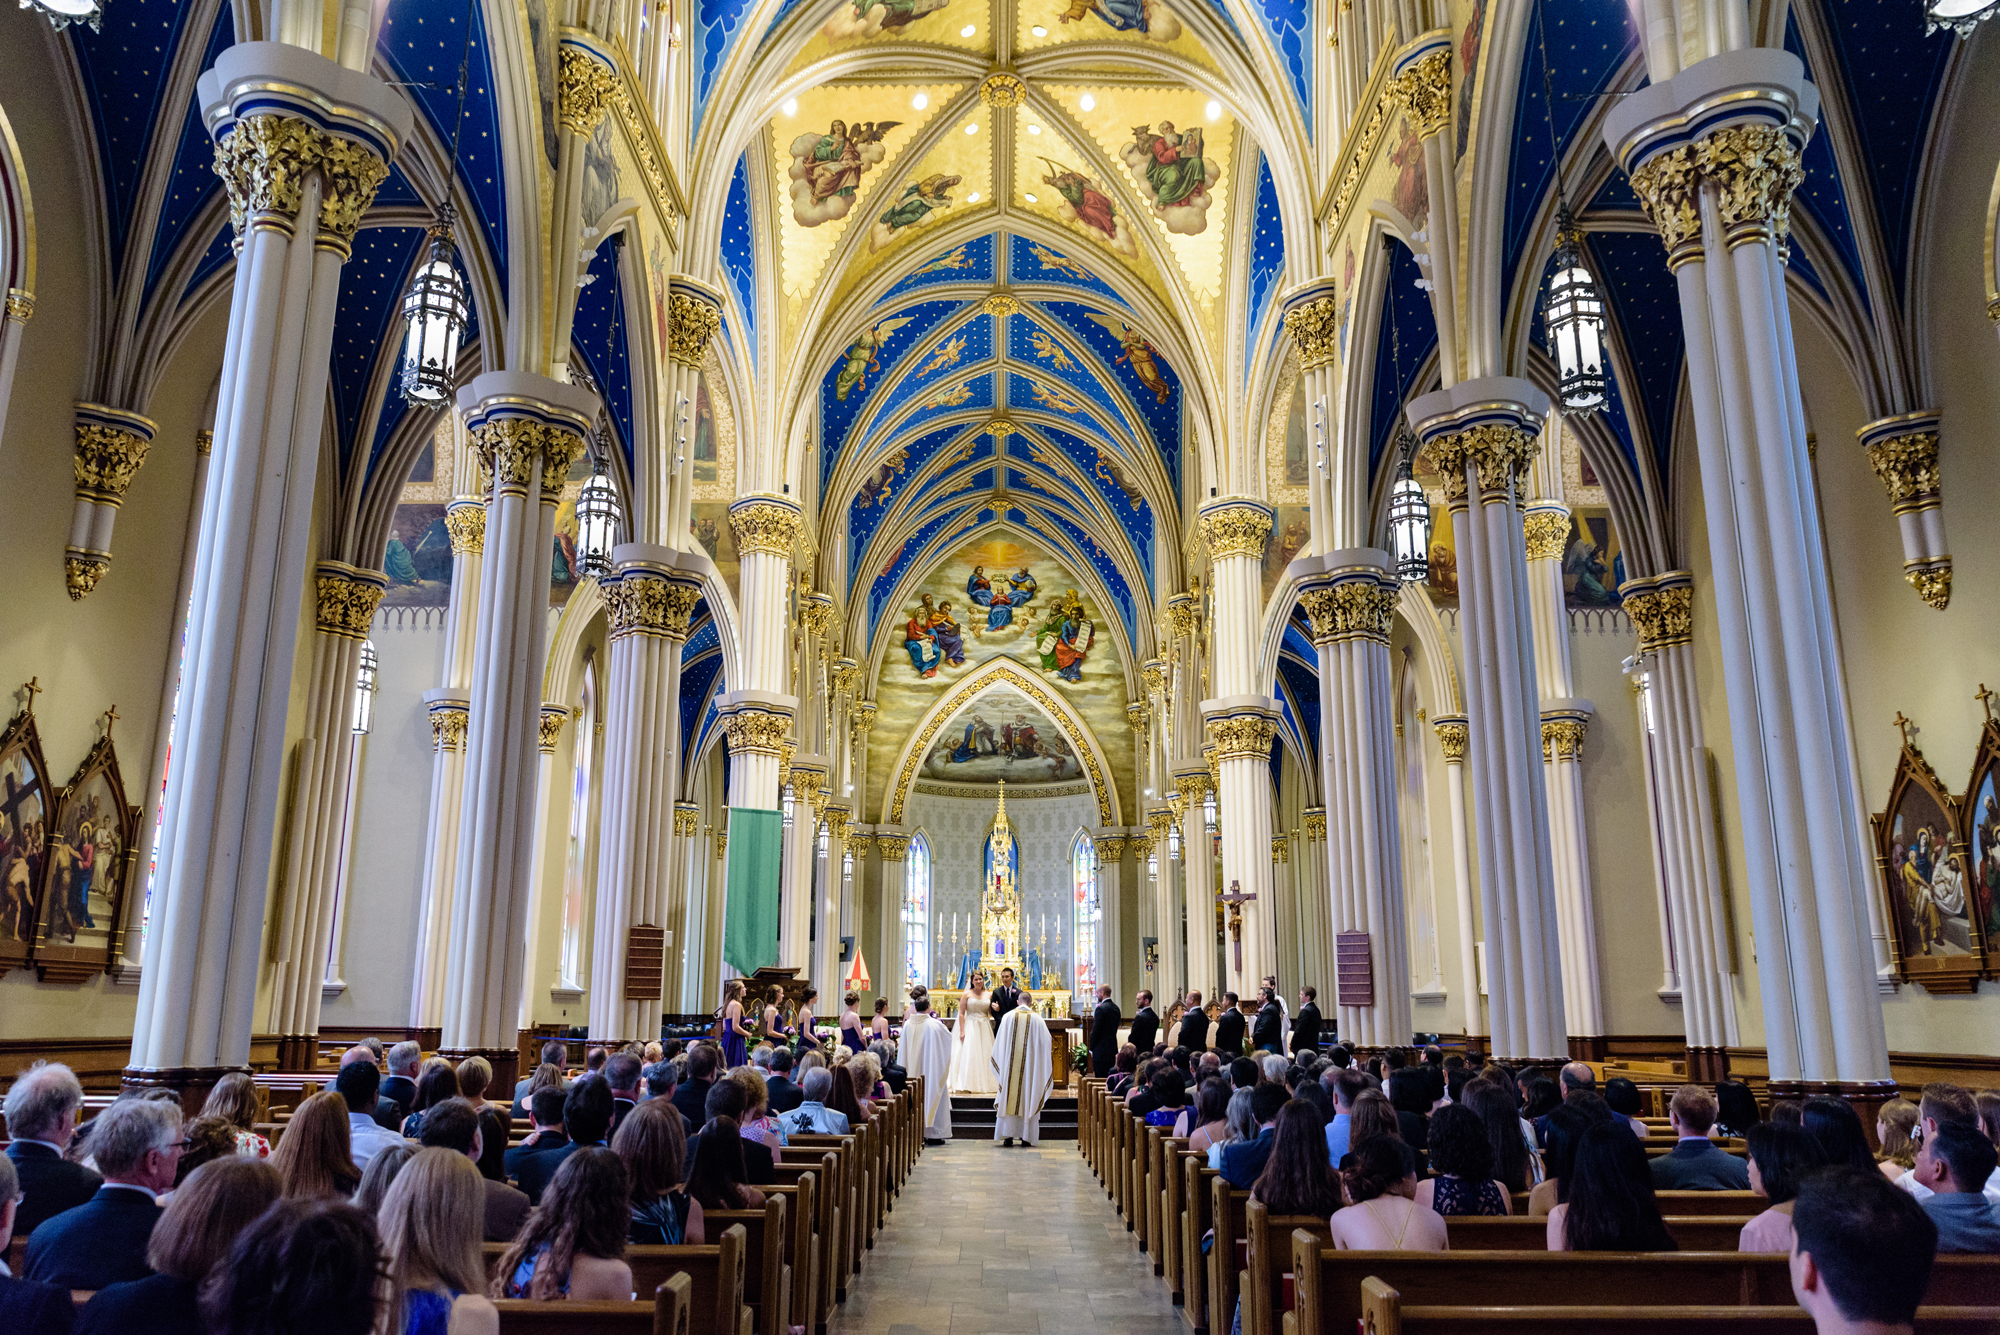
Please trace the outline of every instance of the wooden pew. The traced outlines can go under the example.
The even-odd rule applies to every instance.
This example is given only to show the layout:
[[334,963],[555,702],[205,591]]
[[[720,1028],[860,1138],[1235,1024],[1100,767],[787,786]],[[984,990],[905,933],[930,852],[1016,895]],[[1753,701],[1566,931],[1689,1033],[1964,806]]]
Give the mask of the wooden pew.
[[[1454,1252],[1503,1250],[1512,1251],[1546,1250],[1547,1216],[1468,1217],[1458,1216],[1446,1218],[1450,1249]],[[1741,1230],[1749,1221],[1749,1216],[1665,1216],[1665,1224],[1683,1252],[1735,1252]]]
[[755,1335],[788,1335],[790,1323],[792,1267],[790,1261],[787,1196],[773,1193],[761,1209],[705,1212],[705,1229],[711,1231],[742,1227],[745,1231],[746,1258],[743,1301],[751,1310]]
[[[1658,1191],[1655,1197],[1662,1216],[1723,1216],[1746,1217],[1760,1213],[1769,1206],[1767,1199],[1748,1191]],[[1514,1216],[1528,1215],[1528,1192],[1513,1193],[1512,1205]]]
[[[1550,1306],[1540,1307],[1403,1306],[1397,1290],[1372,1277],[1362,1285],[1363,1329],[1373,1335],[1533,1335],[1556,1330],[1585,1330],[1606,1335],[1810,1335],[1815,1325],[1804,1309],[1793,1306],[1709,1307],[1641,1306],[1603,1307]],[[1918,1310],[1915,1329],[1923,1335],[1987,1335],[2000,1326],[2000,1307],[1923,1307]]]
[[1184,1301],[1183,1282],[1183,1263],[1184,1229],[1182,1217],[1186,1206],[1183,1161],[1191,1157],[1186,1138],[1165,1137],[1161,1142],[1161,1159],[1156,1181],[1160,1197],[1161,1228],[1160,1237],[1160,1261],[1154,1269],[1167,1280],[1173,1302],[1177,1305]]
[[790,1310],[792,1324],[810,1324],[820,1283],[821,1252],[824,1244],[818,1232],[819,1224],[816,1175],[809,1172],[799,1175],[796,1182],[784,1185],[773,1184],[763,1188],[767,1196],[781,1196],[787,1200],[788,1237],[787,1255],[792,1274]]
[[857,1218],[862,1197],[856,1134],[851,1132],[844,1136],[802,1134],[791,1136],[791,1144],[781,1151],[781,1161],[819,1163],[828,1152],[834,1156],[835,1164],[830,1180],[835,1206],[833,1262],[832,1269],[836,1301],[845,1302],[849,1280],[858,1271],[860,1229]]
[[838,1262],[838,1237],[843,1220],[837,1197],[831,1187],[837,1178],[838,1162],[835,1154],[824,1152],[815,1160],[780,1160],[775,1169],[778,1184],[799,1183],[810,1176],[815,1182],[816,1295],[808,1307],[794,1308],[803,1325],[809,1310],[812,1324],[819,1325],[829,1321],[836,1300],[835,1273]]
[[1207,1271],[1208,1328],[1212,1335],[1220,1335],[1231,1330],[1236,1306],[1239,1269],[1238,1245],[1244,1237],[1245,1209],[1250,1193],[1234,1188],[1218,1174],[1210,1184],[1210,1223],[1214,1236],[1206,1258]]
[[[628,1247],[624,1258],[632,1271],[636,1293],[657,1292],[677,1277],[688,1283],[685,1335],[753,1335],[750,1310],[744,1304],[747,1234],[742,1224],[734,1224],[720,1233],[714,1246]],[[594,1335],[599,1329],[642,1330],[640,1325],[602,1327],[587,1323],[580,1326],[509,1325],[503,1316],[505,1330],[569,1330],[579,1335]],[[592,1307],[598,1304],[539,1303],[522,1300],[515,1305],[526,1308],[553,1309]],[[489,1268],[506,1249],[507,1244],[483,1244]],[[603,1304],[620,1309],[654,1307],[647,1303]],[[628,1312],[611,1320],[636,1320],[636,1315]]]
[[[1339,1251],[1311,1233],[1296,1231],[1292,1237],[1295,1309],[1283,1322],[1284,1335],[1346,1335],[1362,1319],[1361,1286],[1371,1276],[1408,1297],[1475,1294],[1496,1306],[1535,1304],[1557,1293],[1584,1307],[1645,1305],[1693,1307],[1786,1306],[1792,1302],[1788,1257],[1782,1254],[1702,1253],[1577,1253],[1540,1251],[1439,1253]],[[1926,1301],[1936,1306],[1972,1306],[1990,1302],[2000,1287],[2000,1256],[1941,1255],[1937,1259]]]
[[1213,1222],[1213,1184],[1219,1180],[1218,1171],[1208,1168],[1205,1156],[1191,1155],[1182,1161],[1183,1184],[1182,1241],[1182,1315],[1197,1332],[1209,1331],[1209,1307],[1207,1299],[1209,1286],[1207,1257],[1202,1250],[1202,1241]]
[[680,1273],[659,1284],[654,1302],[538,1302],[526,1300],[495,1300],[502,1335],[690,1335],[691,1279]]
[[1286,1307],[1286,1287],[1291,1257],[1291,1237],[1298,1233],[1309,1233],[1331,1243],[1329,1220],[1315,1217],[1272,1215],[1262,1201],[1248,1200],[1244,1207],[1247,1263],[1236,1279],[1242,1318],[1242,1335],[1276,1335]]

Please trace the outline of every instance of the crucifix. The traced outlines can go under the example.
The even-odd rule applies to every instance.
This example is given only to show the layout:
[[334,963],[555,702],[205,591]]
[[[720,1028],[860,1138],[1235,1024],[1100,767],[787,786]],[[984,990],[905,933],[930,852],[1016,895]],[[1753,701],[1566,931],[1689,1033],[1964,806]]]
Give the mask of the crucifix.
[[1239,976],[1243,967],[1241,948],[1241,937],[1243,905],[1256,899],[1255,892],[1241,892],[1240,881],[1232,880],[1230,892],[1217,898],[1228,907],[1228,929],[1231,935],[1234,948],[1234,965]]
[[26,708],[25,712],[32,716],[35,696],[46,689],[38,686],[38,676],[33,678],[20,689],[27,694]]
[[1997,694],[1981,682],[1979,690],[1975,693],[1975,697],[1982,705],[1989,723],[2000,721],[1995,718],[1993,702]]
[[1899,711],[1892,721],[1900,730],[1905,746],[1914,747],[1913,733],[1916,729],[1914,722]]
[[114,703],[103,715],[105,726],[105,738],[109,739],[115,721],[120,717]]

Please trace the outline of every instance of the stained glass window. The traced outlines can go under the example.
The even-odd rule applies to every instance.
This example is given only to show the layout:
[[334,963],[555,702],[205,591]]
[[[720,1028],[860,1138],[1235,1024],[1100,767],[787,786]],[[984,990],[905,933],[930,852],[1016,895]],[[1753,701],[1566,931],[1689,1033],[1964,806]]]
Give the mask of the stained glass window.
[[589,836],[594,821],[590,803],[598,709],[597,688],[594,660],[587,660],[583,666],[581,696],[573,736],[572,801],[569,820],[563,906],[561,953],[561,978],[565,988],[579,989],[583,987],[584,906]]
[[1072,854],[1074,923],[1073,937],[1075,993],[1082,996],[1091,996],[1101,980],[1101,946],[1103,914],[1099,891],[1094,841],[1087,831],[1079,831],[1073,843]]
[[919,832],[913,836],[908,850],[906,866],[907,877],[903,916],[905,943],[905,981],[907,987],[927,985],[930,977],[930,940],[929,919],[932,884],[932,855],[926,836]]

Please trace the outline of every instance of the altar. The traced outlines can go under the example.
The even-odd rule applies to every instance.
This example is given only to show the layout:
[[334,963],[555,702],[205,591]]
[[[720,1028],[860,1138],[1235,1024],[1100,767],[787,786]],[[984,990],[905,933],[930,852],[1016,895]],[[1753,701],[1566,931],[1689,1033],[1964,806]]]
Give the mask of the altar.
[[1034,1007],[1047,1018],[1068,1015],[1072,996],[1062,969],[1054,967],[1050,949],[1061,950],[1064,925],[1059,914],[1053,921],[1044,913],[1038,923],[1028,920],[1022,909],[1020,844],[1006,810],[1005,784],[1002,780],[983,847],[981,893],[975,917],[962,931],[954,916],[947,950],[938,953],[947,963],[931,987],[942,1001],[967,991],[974,973],[982,974],[989,992],[1000,985],[1002,972],[1011,969],[1017,986],[1034,997]]

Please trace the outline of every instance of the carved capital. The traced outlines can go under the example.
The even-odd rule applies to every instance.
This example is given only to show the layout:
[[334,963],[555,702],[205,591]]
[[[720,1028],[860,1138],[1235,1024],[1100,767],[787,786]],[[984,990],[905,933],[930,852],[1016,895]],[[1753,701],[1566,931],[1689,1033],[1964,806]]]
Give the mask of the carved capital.
[[1212,558],[1217,560],[1234,556],[1262,559],[1272,526],[1272,517],[1269,510],[1253,502],[1222,505],[1203,511],[1200,517],[1201,532]]
[[557,118],[563,128],[580,136],[588,136],[594,133],[621,94],[616,74],[580,48],[565,44],[559,49],[559,66],[557,74]]
[[1135,860],[1144,861],[1152,855],[1155,847],[1155,838],[1150,834],[1139,834],[1128,837],[1126,846]]
[[798,611],[802,630],[807,634],[814,637],[824,636],[834,623],[835,605],[831,596],[824,593],[810,593],[801,599]]
[[1783,128],[1766,124],[1742,124],[1721,128],[1694,141],[1695,160],[1705,178],[1718,185],[1717,213],[1726,244],[1732,248],[1753,241],[1787,242],[1790,200],[1804,178],[1799,146]]
[[762,755],[777,756],[791,726],[791,714],[774,709],[752,708],[731,712],[724,721],[727,744],[732,756]]
[[1307,808],[1302,814],[1302,835],[1308,840],[1318,842],[1324,841],[1327,836],[1327,817],[1324,807]]
[[1896,515],[1933,508],[1941,502],[1938,435],[1934,428],[1895,435],[1878,435],[1869,440],[1864,429],[1868,457],[1872,468],[1883,484]]
[[1670,269],[1701,256],[1701,223],[1699,207],[1700,176],[1693,145],[1684,145],[1656,154],[1628,172],[1631,184],[1646,214],[1659,232],[1667,252]]
[[1420,137],[1429,138],[1439,133],[1450,123],[1452,114],[1451,83],[1451,47],[1443,46],[1430,52],[1394,79],[1392,87],[1395,94],[1408,108],[1416,122]]
[[561,735],[562,729],[568,718],[568,710],[558,706],[544,705],[539,720],[539,732],[538,743],[540,751],[551,754],[555,751]]
[[1165,687],[1166,673],[1166,662],[1160,659],[1150,659],[1141,664],[1141,679],[1144,692],[1149,699],[1162,693]]
[[674,832],[677,836],[691,838],[698,834],[700,821],[700,807],[694,802],[676,802],[674,812]]
[[1542,753],[1545,763],[1561,760],[1579,761],[1588,726],[1586,719],[1574,715],[1543,719],[1541,726]]
[[366,640],[370,624],[387,587],[379,576],[372,577],[322,564],[315,573],[316,625],[320,633],[358,640]]
[[1527,560],[1562,560],[1566,552],[1571,525],[1571,515],[1566,507],[1548,504],[1540,504],[1523,514],[1522,521]]
[[1106,864],[1122,862],[1126,852],[1129,840],[1124,836],[1106,836],[1096,841],[1100,864]]
[[691,368],[699,368],[704,358],[709,342],[719,330],[721,321],[720,309],[710,303],[681,292],[675,292],[670,296],[668,352],[671,362]]
[[831,689],[837,694],[844,696],[851,693],[859,677],[861,664],[851,658],[843,656],[834,660],[829,668],[829,681]]
[[1906,580],[1924,601],[1936,610],[1944,610],[1949,603],[1952,573],[1950,558],[1943,558],[1941,563],[1919,568],[1907,569],[1905,573]]
[[1271,845],[1272,863],[1277,864],[1288,864],[1290,860],[1291,848],[1290,836],[1278,835],[1271,838]]
[[982,102],[989,107],[1003,109],[1018,107],[1025,102],[1025,85],[1019,77],[1003,71],[990,74],[980,86],[979,94]]
[[149,453],[152,430],[139,427],[137,415],[121,414],[121,420],[109,420],[88,412],[80,414],[75,426],[74,478],[78,499],[116,508]]
[[473,500],[459,500],[447,507],[444,520],[449,539],[453,557],[482,554],[486,520],[486,510],[483,503]]
[[1435,721],[1434,726],[1445,761],[1449,764],[1462,763],[1466,757],[1469,738],[1469,727],[1464,719],[1442,718]]
[[1183,804],[1182,809],[1187,810],[1199,806],[1210,789],[1208,772],[1204,769],[1173,775],[1173,782],[1177,796]]
[[1481,500],[1503,497],[1524,478],[1539,449],[1539,435],[1520,426],[1489,422],[1430,440],[1424,448],[1441,479],[1448,501],[1455,506],[1465,503],[1468,497],[1468,476],[1476,471]]
[[867,735],[874,725],[877,717],[877,705],[871,701],[857,701],[851,709],[849,719],[850,735],[857,744],[865,744]]
[[1174,594],[1167,600],[1166,612],[1171,634],[1176,638],[1189,638],[1195,634],[1200,624],[1200,604],[1194,595],[1188,593]]
[[740,553],[760,553],[790,558],[801,526],[801,513],[796,505],[767,498],[751,498],[735,503],[727,514]]
[[361,142],[326,133],[302,118],[270,113],[242,117],[215,146],[214,168],[229,195],[231,223],[239,240],[247,227],[268,226],[289,234],[295,226],[307,177],[317,172],[323,182],[318,242],[347,255],[356,228],[388,173],[388,164]]
[[557,425],[520,417],[495,417],[471,427],[470,440],[492,480],[496,493],[524,495],[539,476],[543,504],[557,504],[564,480],[585,447],[581,434]]
[[879,834],[875,836],[883,860],[890,862],[902,862],[906,860],[911,837],[907,835],[887,834]]
[[430,706],[429,716],[433,739],[434,750],[457,753],[464,749],[469,720],[469,709],[461,704],[441,703]]
[[1623,600],[1624,609],[1638,631],[1641,651],[1645,652],[1668,646],[1689,643],[1692,638],[1692,589],[1688,584],[1650,588],[1627,593]]
[[19,323],[25,323],[32,318],[35,308],[35,297],[31,292],[20,288],[8,288],[5,297],[5,316]]
[[65,584],[69,597],[74,601],[79,601],[94,589],[109,565],[109,555],[85,554],[73,550],[65,554]]
[[647,571],[632,570],[603,583],[609,627],[609,638],[614,640],[629,635],[649,635],[679,640],[686,638],[692,613],[702,594],[699,586],[660,577]]
[[1128,702],[1126,714],[1130,728],[1135,732],[1143,734],[1150,724],[1151,711],[1149,705],[1143,702]]
[[1302,369],[1311,370],[1335,364],[1339,356],[1338,324],[1339,320],[1339,299],[1332,294],[1298,305],[1284,314],[1284,323],[1298,350]]
[[1210,721],[1208,726],[1219,761],[1245,758],[1268,761],[1278,722],[1271,716],[1256,714],[1236,714]]
[[1387,645],[1400,592],[1400,584],[1385,576],[1369,575],[1329,584],[1312,585],[1300,591],[1300,602],[1310,621],[1315,645],[1324,645],[1352,639],[1370,640]]
[[195,448],[198,456],[206,457],[211,454],[213,443],[213,431],[208,429],[200,429],[195,432]]

